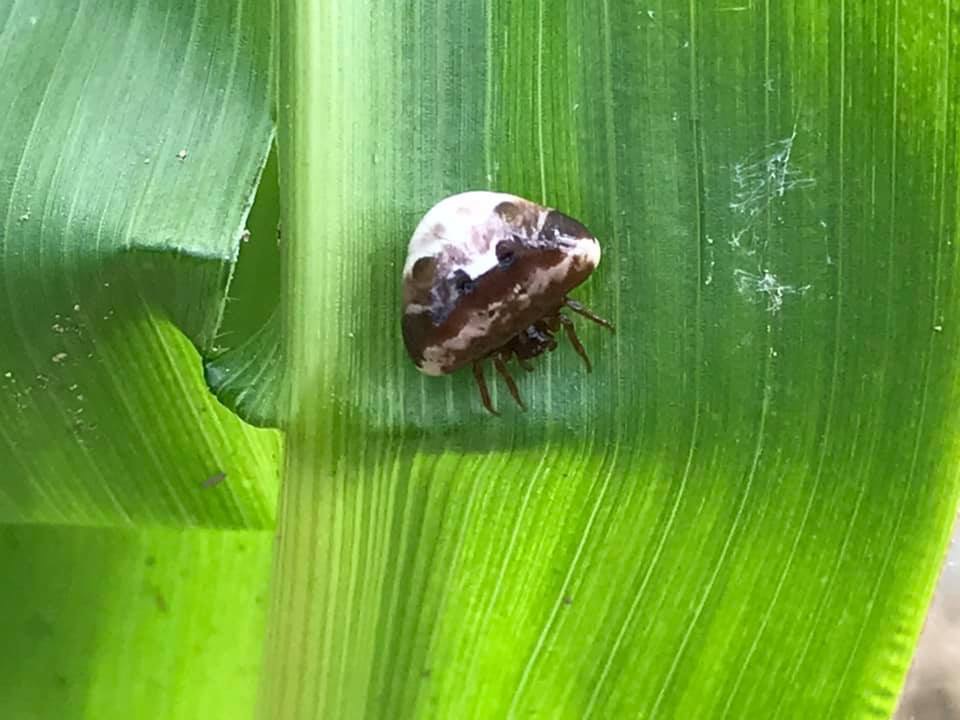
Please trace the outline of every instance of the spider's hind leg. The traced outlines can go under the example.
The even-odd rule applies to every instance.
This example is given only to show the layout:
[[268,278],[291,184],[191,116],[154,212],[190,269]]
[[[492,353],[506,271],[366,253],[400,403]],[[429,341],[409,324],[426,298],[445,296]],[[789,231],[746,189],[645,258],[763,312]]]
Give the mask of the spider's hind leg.
[[481,360],[475,360],[472,367],[474,378],[478,388],[484,408],[494,415],[499,415],[499,412],[493,407],[489,391],[484,377],[483,368],[483,364]]
[[614,326],[607,320],[597,315],[592,311],[581,303],[570,298],[564,298],[564,304],[571,310],[608,329],[612,332],[616,332]]
[[494,366],[496,370],[504,380],[508,388],[511,395],[515,401],[523,410],[527,409],[519,394],[517,386],[504,361],[504,354],[508,359],[510,355],[509,351],[503,351],[493,355]]
[[564,315],[558,313],[558,318],[566,333],[566,334],[578,355],[582,358],[586,366],[587,372],[592,372],[592,365],[584,347],[580,341],[575,328],[573,321]]

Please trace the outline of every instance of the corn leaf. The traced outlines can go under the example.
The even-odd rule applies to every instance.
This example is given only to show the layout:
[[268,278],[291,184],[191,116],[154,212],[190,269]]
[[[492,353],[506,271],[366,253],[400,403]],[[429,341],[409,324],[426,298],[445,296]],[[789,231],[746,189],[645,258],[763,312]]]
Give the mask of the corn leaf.
[[[957,502],[957,79],[958,13],[944,2],[786,3],[412,2],[331,2],[281,4],[280,169],[288,263],[285,304],[292,388],[278,564],[265,679],[265,707],[280,717],[888,717],[894,705],[942,555]],[[400,272],[410,231],[427,208],[445,195],[478,187],[514,192],[573,214],[595,232],[606,250],[601,266],[578,296],[618,326],[613,339],[594,327],[581,330],[596,370],[589,376],[566,345],[519,381],[530,412],[515,411],[506,392],[496,393],[503,418],[484,414],[468,373],[439,380],[418,375],[398,339]]]
[[262,640],[274,534],[263,531],[91,528],[16,525],[0,529],[0,568],[16,585],[15,600],[5,597],[0,625],[7,651],[0,662],[0,716],[7,718],[251,718],[262,661]]
[[[0,599],[10,649],[0,701],[2,717],[252,717],[256,698],[262,717],[890,717],[958,506],[956,294],[958,13],[942,0],[849,2],[585,3],[568,0],[386,3],[294,0],[279,4],[279,67],[274,67],[272,6],[231,1],[0,3],[0,193],[0,461],[0,566],[11,581]],[[616,335],[579,325],[595,369],[589,375],[566,343],[518,380],[530,412],[516,410],[501,386],[493,390],[502,417],[484,414],[468,373],[438,380],[418,375],[399,341],[401,268],[410,231],[440,197],[474,187],[511,191],[577,216],[600,237],[605,259],[577,297],[616,323]],[[252,428],[226,408],[255,424],[288,429],[271,613],[264,619],[280,443],[277,431]],[[280,80],[277,181],[268,159],[275,72]],[[275,240],[276,202],[283,206],[281,270]],[[259,182],[260,211],[246,218]]]
[[[198,351],[212,356],[226,339],[220,335],[229,283],[253,195],[272,140],[272,8],[229,1],[198,3],[169,1],[157,3],[0,3],[0,94],[7,105],[0,118],[0,310],[0,455],[7,475],[0,489],[0,521],[100,525],[151,523],[263,528],[272,526],[279,446],[276,432],[253,430],[223,408],[205,388]],[[227,480],[214,488],[205,483],[220,475]]]

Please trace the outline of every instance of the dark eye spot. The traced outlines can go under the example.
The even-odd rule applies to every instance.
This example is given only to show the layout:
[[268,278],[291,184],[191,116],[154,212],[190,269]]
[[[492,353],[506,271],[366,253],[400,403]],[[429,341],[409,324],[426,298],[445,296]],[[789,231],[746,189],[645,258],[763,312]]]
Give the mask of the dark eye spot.
[[456,290],[462,294],[468,294],[473,291],[475,284],[473,280],[466,272],[461,269],[455,271],[453,278],[453,283]]
[[552,210],[548,215],[543,226],[542,231],[545,236],[555,241],[559,241],[562,237],[575,238],[589,238],[593,236],[586,227],[577,220],[558,211]]
[[500,202],[494,209],[494,212],[502,217],[505,221],[510,222],[520,215],[520,209],[514,204],[508,201]]
[[495,250],[499,265],[502,268],[506,268],[513,264],[516,258],[515,246],[512,242],[500,241],[497,245]]

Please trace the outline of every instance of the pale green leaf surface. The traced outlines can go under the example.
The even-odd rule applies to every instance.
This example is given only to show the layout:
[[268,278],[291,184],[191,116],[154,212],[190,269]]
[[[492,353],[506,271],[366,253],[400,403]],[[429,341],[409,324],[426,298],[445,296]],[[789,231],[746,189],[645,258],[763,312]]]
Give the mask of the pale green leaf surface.
[[[287,298],[292,399],[280,547],[264,686],[267,717],[889,717],[903,678],[957,505],[957,252],[958,14],[944,2],[784,3],[434,2],[283,3],[279,148],[289,289]],[[617,336],[580,324],[596,370],[587,376],[566,344],[519,382],[531,412],[520,414],[500,390],[501,419],[483,413],[468,373],[440,380],[418,376],[399,342],[400,276],[407,238],[423,211],[446,194],[483,186],[514,192],[562,209],[585,222],[604,244],[604,261],[578,296],[615,321]]]
[[0,528],[0,572],[16,589],[16,602],[5,602],[0,624],[4,645],[0,667],[0,717],[14,719],[56,718],[60,720],[117,718],[241,720],[252,717],[262,658],[262,642],[274,535],[268,531],[176,530],[134,530],[20,525]]
[[[197,349],[213,353],[244,224],[272,138],[272,8],[266,3],[231,2],[89,2],[0,2],[0,93],[6,108],[0,119],[0,366],[0,455],[6,476],[0,490],[0,519],[10,522],[105,524],[140,522],[265,527],[272,523],[279,442],[276,433],[246,427],[205,390]],[[215,488],[202,488],[205,480],[223,471],[228,481]]]

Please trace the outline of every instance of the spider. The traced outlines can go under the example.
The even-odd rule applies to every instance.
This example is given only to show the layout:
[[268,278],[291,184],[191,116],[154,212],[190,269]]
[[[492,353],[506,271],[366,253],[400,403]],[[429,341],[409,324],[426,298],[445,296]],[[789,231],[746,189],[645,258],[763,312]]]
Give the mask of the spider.
[[613,326],[567,294],[587,279],[599,262],[601,253],[597,239],[578,221],[562,213],[512,195],[477,190],[452,196],[440,201],[423,218],[411,238],[404,270],[404,311],[402,327],[406,349],[420,371],[431,376],[449,374],[471,364],[484,408],[496,415],[483,374],[483,363],[490,359],[520,408],[526,409],[506,363],[515,357],[524,370],[532,370],[529,360],[557,347],[557,335],[562,329],[590,371],[592,366],[571,319],[561,312],[565,307],[613,331]]

